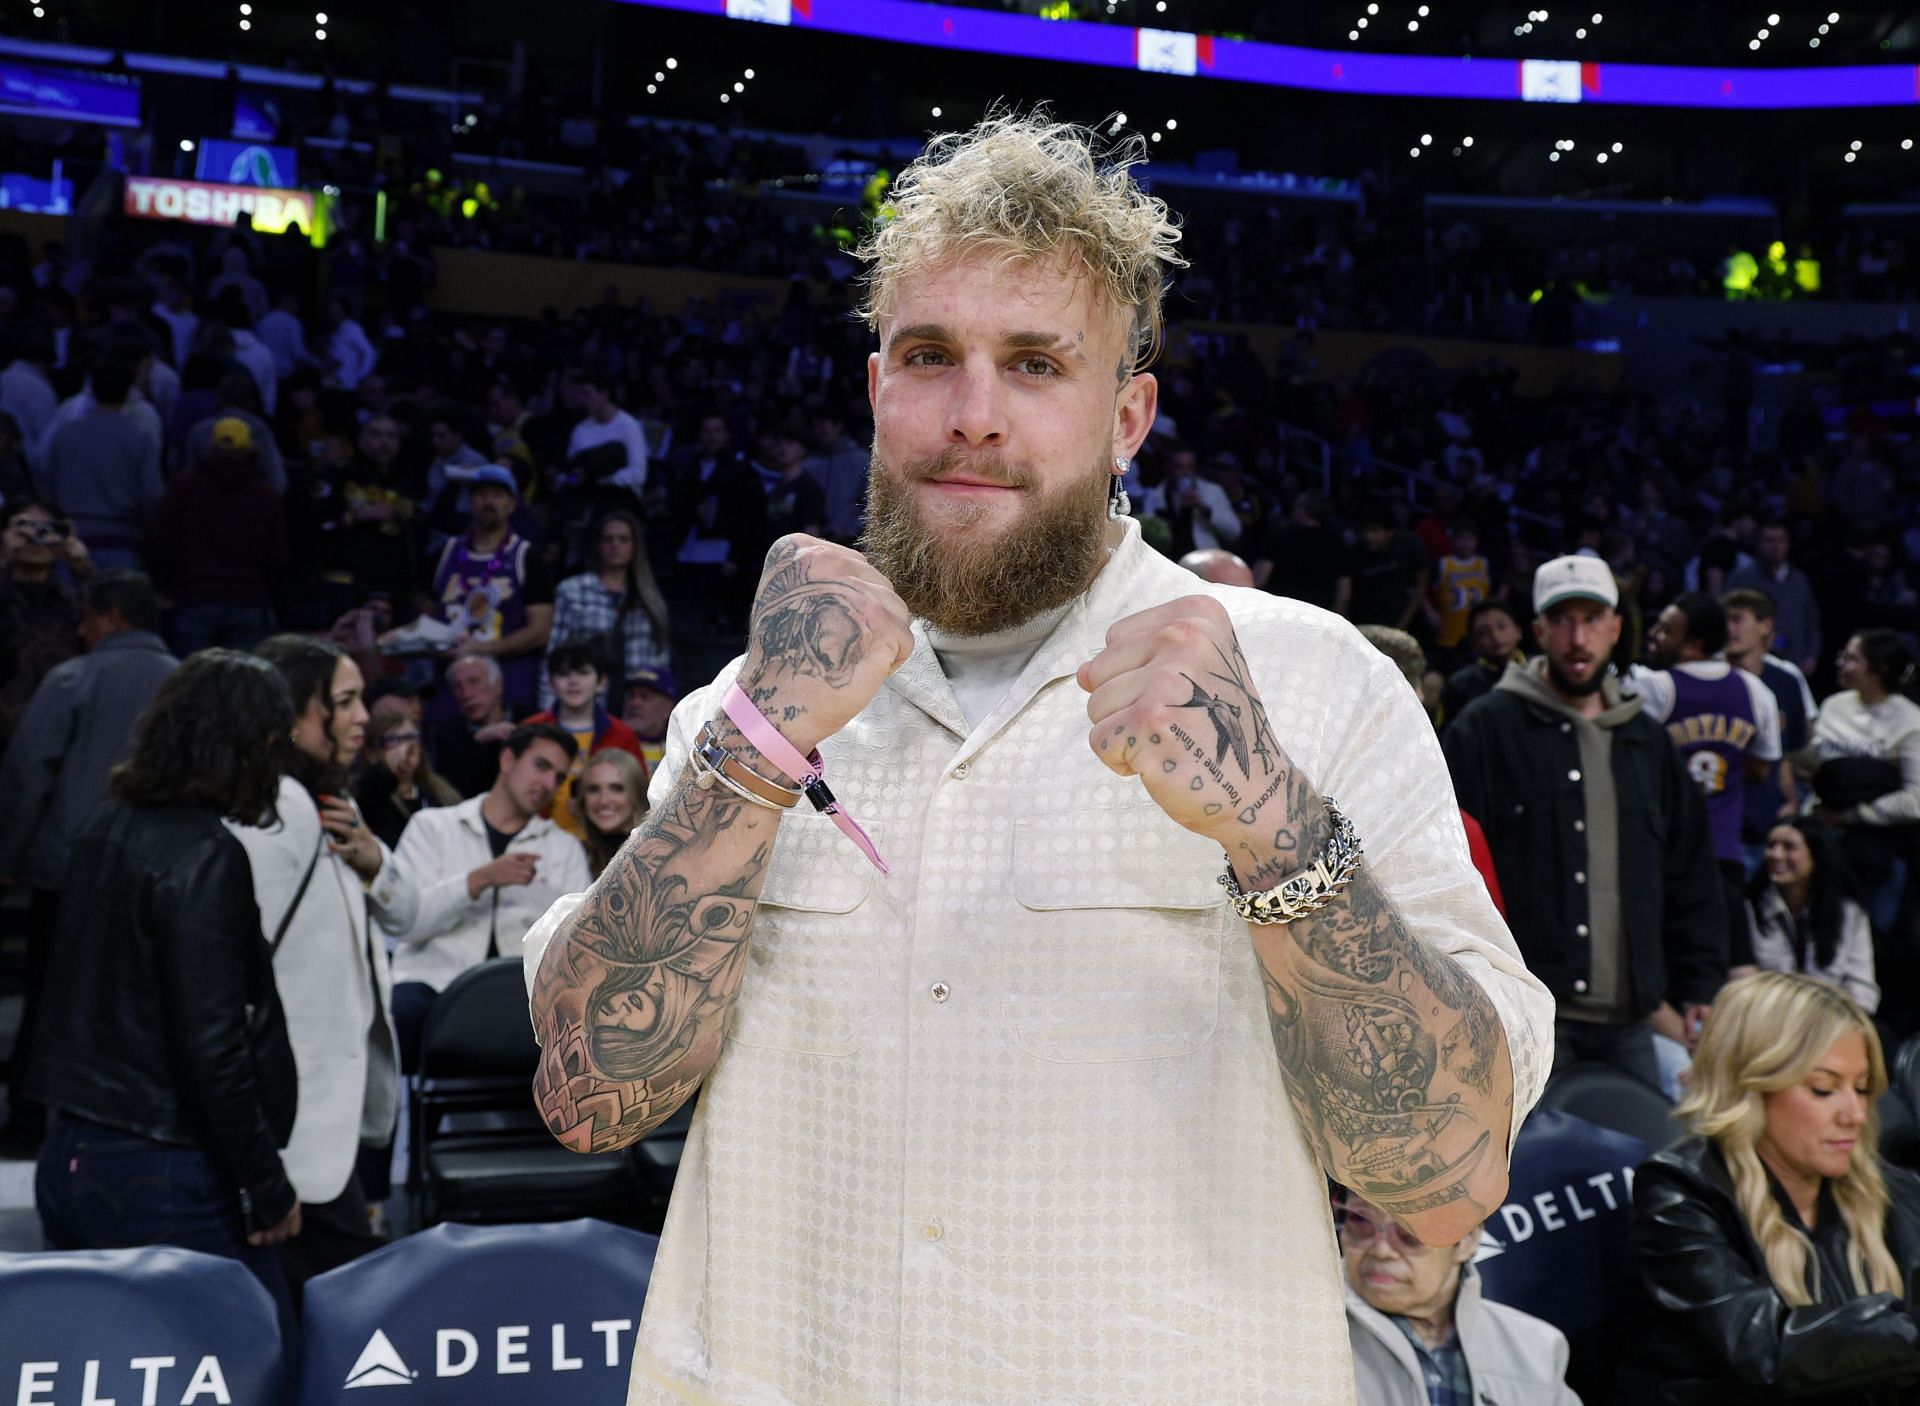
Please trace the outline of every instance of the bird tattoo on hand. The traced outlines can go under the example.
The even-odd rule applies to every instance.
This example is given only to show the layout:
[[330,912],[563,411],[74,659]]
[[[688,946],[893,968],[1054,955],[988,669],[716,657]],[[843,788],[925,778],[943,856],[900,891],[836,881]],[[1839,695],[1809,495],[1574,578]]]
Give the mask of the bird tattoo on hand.
[[1240,721],[1240,706],[1224,699],[1211,696],[1189,675],[1182,674],[1193,688],[1193,697],[1188,703],[1173,705],[1177,708],[1198,708],[1206,712],[1215,729],[1217,746],[1215,766],[1221,765],[1228,751],[1232,750],[1243,776],[1251,774],[1247,742]]

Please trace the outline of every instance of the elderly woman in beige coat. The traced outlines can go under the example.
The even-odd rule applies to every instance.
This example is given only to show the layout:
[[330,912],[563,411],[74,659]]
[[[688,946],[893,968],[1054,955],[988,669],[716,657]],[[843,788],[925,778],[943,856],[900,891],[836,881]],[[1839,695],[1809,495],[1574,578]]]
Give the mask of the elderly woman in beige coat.
[[1347,1319],[1353,1351],[1358,1406],[1580,1406],[1579,1398],[1563,1381],[1570,1352],[1560,1330],[1519,1310],[1485,1300],[1472,1261],[1481,1240],[1477,1228],[1453,1247],[1425,1246],[1384,1211],[1345,1191],[1336,1212],[1346,1285]]

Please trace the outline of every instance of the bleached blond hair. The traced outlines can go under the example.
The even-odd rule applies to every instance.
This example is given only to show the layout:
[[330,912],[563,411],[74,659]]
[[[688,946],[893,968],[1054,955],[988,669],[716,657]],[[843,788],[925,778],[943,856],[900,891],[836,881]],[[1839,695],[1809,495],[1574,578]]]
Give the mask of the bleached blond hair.
[[1861,1034],[1868,1054],[1868,1119],[1856,1141],[1846,1174],[1832,1182],[1833,1195],[1848,1233],[1847,1261],[1855,1294],[1904,1292],[1903,1274],[1884,1241],[1889,1197],[1878,1161],[1878,1119],[1871,1106],[1889,1087],[1881,1042],[1871,1018],[1838,987],[1799,973],[1764,971],[1729,983],[1718,993],[1694,1054],[1690,1090],[1676,1110],[1694,1134],[1710,1138],[1717,1146],[1732,1178],[1737,1203],[1761,1251],[1775,1290],[1788,1307],[1807,1307],[1816,1301],[1818,1260],[1806,1235],[1785,1221],[1756,1148],[1767,1127],[1765,1096],[1794,1087],[1812,1071],[1837,1040],[1850,1033]]
[[890,314],[900,281],[907,274],[947,265],[978,252],[994,253],[1016,263],[1042,263],[1063,258],[1082,275],[1093,278],[1097,299],[1130,313],[1129,358],[1119,371],[1123,379],[1150,364],[1161,342],[1166,271],[1186,264],[1175,248],[1182,235],[1165,202],[1143,191],[1131,171],[1147,159],[1146,143],[1137,134],[1099,151],[1100,138],[1089,128],[1054,121],[1043,111],[993,114],[967,132],[938,134],[892,184],[882,218],[855,253],[869,264],[861,315],[875,331]]

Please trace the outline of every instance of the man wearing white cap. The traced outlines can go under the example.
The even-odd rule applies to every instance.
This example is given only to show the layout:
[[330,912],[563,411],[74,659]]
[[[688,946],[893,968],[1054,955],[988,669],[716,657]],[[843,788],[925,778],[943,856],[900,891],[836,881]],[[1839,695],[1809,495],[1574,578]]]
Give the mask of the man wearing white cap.
[[1727,959],[1723,899],[1702,797],[1664,730],[1608,671],[1620,630],[1617,586],[1607,563],[1596,557],[1564,556],[1543,564],[1534,577],[1535,635],[1544,657],[1510,666],[1492,692],[1468,706],[1447,733],[1443,743],[1461,807],[1482,823],[1508,903],[1508,924],[1530,967],[1557,996],[1556,1067],[1583,1060],[1611,1063],[1657,1088],[1661,1085],[1648,1017],[1670,1005],[1696,1022],[1725,978]]

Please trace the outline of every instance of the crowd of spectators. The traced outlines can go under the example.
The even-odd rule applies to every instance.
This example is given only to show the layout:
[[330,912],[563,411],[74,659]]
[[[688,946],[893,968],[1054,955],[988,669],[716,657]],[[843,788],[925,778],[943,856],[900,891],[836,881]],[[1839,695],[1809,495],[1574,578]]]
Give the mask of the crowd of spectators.
[[[183,239],[116,227],[83,271],[56,249],[0,248],[0,793],[0,868],[26,936],[28,1013],[10,1075],[10,1142],[68,1159],[128,1128],[129,1108],[93,1097],[72,1026],[107,998],[126,945],[166,941],[163,916],[72,918],[62,888],[114,886],[74,859],[115,843],[133,882],[171,866],[194,877],[178,898],[218,912],[269,940],[270,975],[235,959],[233,998],[300,989],[264,1027],[229,1029],[272,1077],[193,1094],[223,1101],[222,1131],[180,1175],[215,1201],[241,1187],[246,1224],[171,1232],[256,1264],[276,1293],[377,1243],[395,1095],[436,994],[472,964],[509,952],[556,895],[584,887],[638,822],[674,701],[736,653],[766,547],[787,531],[858,541],[866,470],[865,353],[838,246],[780,205],[713,191],[712,169],[752,170],[753,158],[657,134],[654,168],[591,193],[586,224],[443,215],[424,188],[399,205],[387,244],[345,228],[326,250],[237,230]],[[1306,336],[1275,365],[1204,319],[1372,324],[1365,238],[1290,230],[1306,257],[1276,265],[1261,234],[1226,227],[1196,238],[1160,366],[1160,418],[1126,480],[1146,537],[1169,556],[1241,557],[1247,581],[1342,613],[1398,658],[1425,701],[1523,954],[1561,1002],[1558,1061],[1607,1063],[1678,1097],[1731,978],[1763,969],[1812,974],[1849,993],[1874,1048],[1920,1029],[1920,730],[1912,636],[1920,621],[1920,455],[1872,405],[1888,348],[1843,352],[1828,413],[1804,397],[1764,450],[1738,421],[1670,405],[1632,383],[1522,398],[1506,365],[1323,379]],[[672,309],[608,298],[518,321],[431,313],[432,248],[465,228],[494,247],[785,276],[782,298],[691,297]],[[72,1246],[134,1233],[87,1220],[99,1190],[42,1172],[49,1235]],[[1358,1201],[1340,1213],[1357,1296],[1368,1257],[1419,1257]],[[222,725],[291,739],[262,775],[186,765],[233,744]],[[158,1145],[183,1135],[185,1091],[147,1092],[138,1126]],[[124,1031],[129,1058],[165,1044],[174,1018],[146,997]],[[1438,1270],[1430,1292],[1476,1299],[1466,1254]],[[143,806],[191,809],[192,825],[149,835]],[[1540,1349],[1525,1329],[1470,1305],[1489,1333]],[[321,955],[341,930],[353,934],[349,965]],[[284,1080],[299,1085],[298,1117],[283,1118]]]

